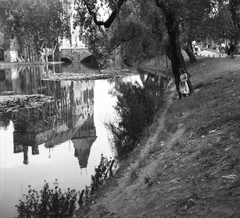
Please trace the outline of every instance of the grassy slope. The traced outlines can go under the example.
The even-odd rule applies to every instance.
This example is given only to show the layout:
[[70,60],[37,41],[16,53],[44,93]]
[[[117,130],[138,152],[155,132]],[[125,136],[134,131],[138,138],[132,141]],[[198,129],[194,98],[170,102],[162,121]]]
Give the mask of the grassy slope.
[[192,75],[193,86],[197,87],[194,95],[179,101],[173,87],[168,92],[168,97],[165,110],[159,113],[155,123],[147,130],[142,142],[125,163],[108,187],[104,188],[95,199],[96,203],[84,210],[84,215],[79,214],[75,217],[107,217],[142,218],[147,217],[151,218],[164,217],[202,217],[206,218],[223,217],[240,217],[240,142],[240,59],[205,59],[201,58],[197,63],[188,66],[188,70]]

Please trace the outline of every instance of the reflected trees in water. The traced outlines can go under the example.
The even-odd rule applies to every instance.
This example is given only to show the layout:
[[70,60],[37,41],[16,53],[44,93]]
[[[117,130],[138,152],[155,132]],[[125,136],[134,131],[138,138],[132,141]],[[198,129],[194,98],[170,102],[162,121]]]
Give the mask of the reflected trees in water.
[[112,132],[113,138],[113,142],[115,146],[117,158],[122,159],[128,155],[136,146],[139,142],[144,129],[148,126],[153,122],[154,116],[162,100],[160,96],[161,89],[158,85],[158,89],[155,87],[152,89],[145,85],[141,86],[138,82],[133,85],[130,83],[125,83],[117,87],[116,92],[112,93],[112,94],[117,96],[117,104],[115,107],[119,120],[113,123],[107,123],[106,125],[108,129]]

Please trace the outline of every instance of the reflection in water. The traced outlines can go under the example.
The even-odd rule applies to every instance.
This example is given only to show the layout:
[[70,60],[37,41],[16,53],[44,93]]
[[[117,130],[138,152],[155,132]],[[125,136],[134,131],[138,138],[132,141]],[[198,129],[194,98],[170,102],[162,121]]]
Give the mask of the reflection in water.
[[1,70],[0,74],[0,78],[5,78],[0,80],[0,94],[37,94],[38,92],[38,87],[41,87],[41,79],[46,73],[45,69],[44,71],[44,66],[40,66],[42,67],[29,67],[13,68],[9,69]]
[[[93,119],[94,115],[93,108],[94,108],[93,101],[94,95],[93,91],[94,85],[94,81],[81,82],[77,81],[73,82],[57,81],[59,82],[49,81],[42,81],[41,94],[50,95],[54,97],[54,101],[45,103],[41,107],[15,110],[11,112],[10,116],[13,120],[14,124],[14,153],[24,152],[24,157],[23,164],[29,164],[28,155],[28,146],[32,146],[32,154],[38,156],[39,152],[38,146],[42,144],[47,148],[51,148],[73,138],[74,147],[78,150],[88,150],[88,155],[92,144],[96,138],[96,132]],[[85,159],[85,154],[79,152],[78,159]],[[86,164],[87,160],[80,166],[83,168],[87,166]],[[80,154],[84,156],[84,158],[80,158]]]
[[57,178],[63,189],[70,188],[81,190],[86,186],[90,185],[91,181],[91,175],[95,175],[95,168],[100,163],[101,153],[105,156],[109,158],[114,156],[112,146],[108,140],[110,136],[104,125],[105,122],[111,122],[116,114],[113,107],[116,103],[116,96],[111,95],[108,91],[118,89],[116,93],[120,92],[123,83],[128,83],[125,87],[137,80],[143,88],[145,80],[141,81],[139,75],[113,80],[79,81],[46,81],[41,79],[46,75],[50,73],[68,72],[74,72],[75,66],[68,66],[55,65],[51,66],[38,66],[7,69],[0,72],[0,95],[20,94],[42,94],[53,97],[53,101],[49,101],[38,107],[34,107],[26,109],[22,108],[13,111],[5,116],[0,116],[0,172],[1,176],[0,185],[0,206],[1,216],[6,218],[14,216],[14,206],[22,196],[22,194],[27,192],[27,185],[31,184],[36,189],[41,189],[45,179],[50,183]]
[[96,139],[96,129],[94,125],[94,122],[92,118],[89,118],[81,127],[78,132],[76,132],[72,138],[72,141],[74,145],[75,151],[75,152],[74,156],[78,158],[80,168],[85,168],[87,167],[88,159],[90,153],[90,149],[92,145]]
[[141,78],[142,84],[136,83],[133,85],[131,82],[118,84],[112,92],[112,94],[117,96],[117,105],[114,107],[117,113],[120,121],[116,122],[108,123],[107,126],[111,131],[113,136],[113,139],[117,154],[116,154],[119,159],[122,159],[132,151],[139,142],[141,135],[146,127],[152,123],[155,113],[159,107],[162,102],[163,98],[163,94],[164,84],[160,78],[155,77],[149,75]]
[[[91,163],[90,174],[84,175],[82,169],[87,169],[91,147],[97,138],[96,128],[94,121],[94,95],[95,81],[43,81],[42,79],[46,74],[66,70],[66,67],[33,66],[1,70],[0,75],[0,95],[21,94],[42,94],[53,97],[53,101],[47,102],[38,107],[27,108],[20,108],[0,117],[0,157],[1,161],[0,168],[1,177],[0,190],[1,194],[0,199],[0,206],[1,216],[8,217],[14,217],[13,208],[16,203],[21,197],[19,191],[24,192],[22,185],[27,183],[34,184],[36,188],[41,187],[44,179],[50,180],[58,178],[64,181],[60,183],[66,188],[71,187],[80,189],[89,184],[91,180],[91,176],[94,172],[94,167],[100,160],[100,152],[96,159],[97,163]],[[24,165],[28,165],[28,169],[21,168],[19,164],[19,154]],[[87,181],[79,183],[81,176]],[[47,154],[48,159],[53,161],[49,162],[43,157]],[[80,173],[76,170],[75,162],[77,163]],[[69,160],[69,153],[75,161]],[[64,168],[68,169],[68,174],[66,173]],[[12,181],[15,185],[13,190],[12,186]],[[66,146],[66,141],[69,145],[68,149]],[[36,186],[35,180],[39,181]],[[47,176],[50,172],[51,176]],[[42,147],[46,148],[43,151]],[[24,176],[26,171],[27,176]]]
[[42,78],[49,74],[56,73],[72,73],[85,72],[90,70],[93,71],[93,69],[90,69],[78,63],[75,63],[70,65],[63,65],[59,64],[55,65],[48,65],[32,66],[15,68],[3,69],[0,70],[0,94],[37,94],[41,93],[41,89],[47,88],[44,86],[48,84],[43,84]]

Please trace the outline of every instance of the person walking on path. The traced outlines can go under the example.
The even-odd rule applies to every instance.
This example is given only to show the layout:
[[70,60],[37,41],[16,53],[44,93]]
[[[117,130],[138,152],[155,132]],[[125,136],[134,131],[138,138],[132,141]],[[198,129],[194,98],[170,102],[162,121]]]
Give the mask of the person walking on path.
[[230,54],[230,58],[234,58],[235,45],[231,42],[230,45],[229,50]]
[[220,51],[222,55],[222,57],[225,51],[225,47],[226,47],[225,43],[222,42],[220,47]]

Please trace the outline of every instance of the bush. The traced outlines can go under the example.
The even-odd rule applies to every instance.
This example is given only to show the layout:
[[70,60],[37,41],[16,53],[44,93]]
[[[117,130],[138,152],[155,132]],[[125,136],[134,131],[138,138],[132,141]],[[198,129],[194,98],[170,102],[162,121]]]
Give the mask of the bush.
[[58,186],[57,178],[55,184],[55,189],[50,189],[49,185],[46,181],[41,191],[40,189],[40,193],[33,189],[29,186],[28,194],[23,195],[23,200],[19,200],[19,205],[16,205],[18,213],[18,218],[65,218],[72,217],[77,207],[85,206],[88,202],[89,198],[93,194],[104,184],[109,177],[115,173],[115,170],[112,168],[116,168],[115,160],[109,160],[101,154],[101,160],[97,168],[95,168],[95,175],[92,175],[92,183],[90,186],[86,186],[85,190],[80,191],[72,190],[68,188],[67,192],[63,192]]
[[60,188],[56,185],[54,190],[49,188],[49,185],[46,181],[42,189],[39,194],[36,190],[32,189],[30,185],[29,186],[28,194],[24,195],[24,199],[19,201],[19,205],[16,205],[18,213],[18,218],[59,218],[57,217],[66,218],[72,216],[76,208],[75,204],[76,204],[78,192],[68,189],[68,192],[62,192]]

